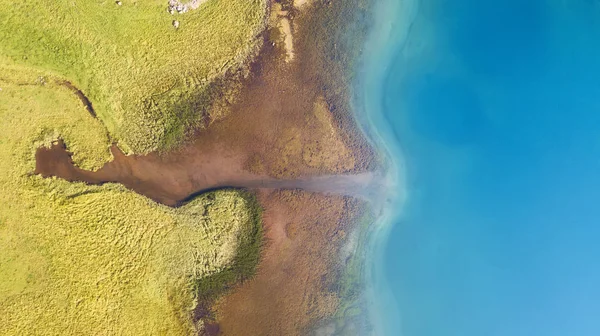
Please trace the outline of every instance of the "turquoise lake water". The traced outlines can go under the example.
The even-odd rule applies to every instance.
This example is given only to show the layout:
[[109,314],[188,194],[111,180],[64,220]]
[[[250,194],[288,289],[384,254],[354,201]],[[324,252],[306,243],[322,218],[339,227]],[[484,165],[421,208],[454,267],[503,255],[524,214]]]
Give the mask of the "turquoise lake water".
[[431,336],[600,336],[600,1],[590,0],[453,0],[380,0],[373,35],[366,47],[367,54],[362,75],[365,111],[362,120],[392,158],[390,200],[373,242],[373,269],[370,294],[379,335]]

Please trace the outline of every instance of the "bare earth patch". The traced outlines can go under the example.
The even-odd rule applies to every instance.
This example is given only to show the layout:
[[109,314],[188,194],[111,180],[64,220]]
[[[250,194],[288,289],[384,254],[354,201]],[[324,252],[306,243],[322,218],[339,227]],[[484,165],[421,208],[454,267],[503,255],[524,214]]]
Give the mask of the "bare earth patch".
[[341,247],[346,240],[353,227],[349,224],[358,217],[356,201],[340,197],[334,197],[295,191],[284,191],[280,192],[261,192],[258,197],[266,209],[263,216],[268,242],[256,276],[223,298],[217,305],[217,318],[220,324],[222,335],[299,335],[308,334],[312,322],[331,316],[339,306],[340,299],[335,290],[340,270],[344,267],[344,262],[339,256]]

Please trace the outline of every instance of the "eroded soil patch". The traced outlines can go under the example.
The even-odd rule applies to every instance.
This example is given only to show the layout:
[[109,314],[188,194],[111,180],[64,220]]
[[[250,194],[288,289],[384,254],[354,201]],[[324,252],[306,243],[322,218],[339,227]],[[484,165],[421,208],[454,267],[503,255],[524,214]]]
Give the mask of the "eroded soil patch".
[[340,249],[348,239],[354,223],[360,215],[360,203],[350,198],[327,196],[297,191],[286,191],[264,192],[259,193],[259,199],[266,208],[263,218],[268,242],[256,276],[236,289],[217,304],[217,316],[223,335],[308,335],[311,323],[329,317],[338,309],[340,302],[338,290],[339,282],[346,260],[340,257]]

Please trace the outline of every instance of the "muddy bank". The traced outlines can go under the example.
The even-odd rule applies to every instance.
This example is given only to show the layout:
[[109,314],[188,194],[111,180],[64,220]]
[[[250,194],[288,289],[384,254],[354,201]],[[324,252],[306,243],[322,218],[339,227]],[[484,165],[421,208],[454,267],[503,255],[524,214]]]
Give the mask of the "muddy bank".
[[[268,40],[257,61],[252,66],[252,75],[246,81],[237,102],[229,107],[232,111],[227,118],[215,122],[206,129],[196,132],[192,140],[176,150],[166,153],[155,153],[144,156],[126,156],[114,145],[111,149],[114,159],[96,172],[85,171],[73,165],[68,152],[62,143],[58,142],[51,148],[39,148],[36,155],[36,173],[46,177],[55,176],[71,181],[82,181],[94,184],[117,182],[160,203],[175,206],[195,193],[221,187],[316,188],[320,191],[327,191],[327,186],[307,182],[310,177],[339,174],[348,175],[365,173],[371,170],[375,159],[369,147],[352,127],[342,127],[346,122],[345,107],[332,104],[326,98],[330,93],[311,69],[311,65],[302,61],[302,49],[298,48],[299,59],[292,63],[285,62],[285,48]],[[361,184],[370,182],[359,176],[354,182],[347,178],[348,187],[343,186],[345,180],[332,181],[332,191],[344,194],[362,193]],[[275,182],[281,178],[288,182]]]
[[[91,184],[120,183],[132,190],[165,205],[176,206],[201,193],[221,188],[272,189],[299,189],[305,191],[356,197],[368,201],[377,200],[380,194],[387,186],[387,181],[377,172],[368,171],[335,175],[306,176],[294,178],[276,178],[251,172],[247,170],[229,170],[221,165],[225,160],[197,160],[198,164],[193,172],[187,172],[188,183],[176,185],[177,178],[173,175],[179,174],[181,178],[185,172],[171,169],[153,175],[156,180],[151,180],[152,175],[146,175],[145,181],[136,175],[140,165],[149,160],[149,156],[143,157],[125,156],[115,145],[110,149],[115,159],[97,171],[86,171],[75,166],[63,142],[59,139],[49,148],[41,147],[36,152],[36,173],[46,177],[55,176],[71,181],[84,181]],[[153,163],[155,168],[160,169],[160,161]],[[162,176],[162,181],[157,179]]]
[[78,98],[92,117],[96,118],[98,116],[97,115],[93,107],[91,102],[85,94],[78,88],[68,81],[58,81],[57,84],[65,87],[72,91]]
[[[251,66],[251,75],[242,82],[238,100],[224,107],[231,110],[225,117],[196,132],[192,140],[173,151],[142,156],[126,156],[116,147],[111,148],[114,160],[95,172],[82,170],[73,165],[67,148],[59,141],[51,148],[40,148],[36,155],[36,173],[95,184],[117,182],[160,203],[176,206],[198,192],[221,187],[239,187],[255,189],[264,212],[263,220],[267,239],[257,275],[239,286],[216,303],[200,306],[199,318],[208,321],[209,333],[228,335],[300,335],[309,333],[312,326],[332,316],[341,305],[339,286],[346,260],[340,257],[341,248],[348,240],[361,209],[360,201],[339,195],[349,195],[370,200],[378,198],[378,190],[387,186],[374,171],[377,164],[377,157],[354,125],[349,100],[349,82],[352,78],[345,72],[351,65],[352,56],[347,53],[354,45],[344,45],[344,36],[340,35],[352,17],[357,1],[344,2],[316,1],[296,9],[291,1],[275,2],[279,7],[272,17],[260,55]],[[271,190],[280,188],[312,191],[316,193],[294,190]]]
[[338,295],[340,277],[347,261],[340,257],[340,249],[349,238],[355,221],[361,214],[360,202],[350,198],[327,196],[299,191],[262,191],[257,196],[266,209],[263,217],[267,240],[263,259],[254,278],[246,282],[221,299],[216,305],[218,321],[223,335],[303,335],[310,334],[312,323],[333,315],[339,307],[340,301]]
[[296,189],[327,194],[351,196],[367,201],[377,200],[386,186],[386,182],[378,173],[369,171],[335,175],[305,176],[294,178],[276,178],[263,174],[258,174],[248,170],[231,156],[214,159],[218,154],[210,151],[195,156],[192,164],[188,165],[184,162],[167,162],[163,157],[145,156],[126,156],[115,145],[111,149],[114,159],[97,171],[86,171],[75,166],[63,142],[58,140],[49,148],[41,147],[36,152],[36,173],[46,177],[55,176],[71,181],[83,181],[91,184],[120,183],[128,188],[157,202],[171,206],[179,206],[201,193],[216,189],[227,188],[268,189]]

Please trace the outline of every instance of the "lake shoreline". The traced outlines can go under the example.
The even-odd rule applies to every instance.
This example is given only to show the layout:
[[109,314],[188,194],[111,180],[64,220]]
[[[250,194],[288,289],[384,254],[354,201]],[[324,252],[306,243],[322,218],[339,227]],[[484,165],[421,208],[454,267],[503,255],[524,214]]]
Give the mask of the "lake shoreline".
[[[244,319],[229,318],[243,313],[236,310],[237,304],[254,298],[256,302],[271,302],[271,297],[256,297],[256,292],[273,286],[271,275],[289,267],[281,263],[273,249],[281,248],[282,244],[299,244],[291,226],[298,225],[306,234],[312,232],[314,241],[322,233],[312,231],[321,225],[307,213],[323,212],[331,235],[342,235],[334,245],[326,239],[310,250],[310,258],[318,257],[327,267],[319,267],[320,277],[310,272],[308,257],[298,253],[300,261],[290,261],[313,278],[320,279],[324,276],[331,288],[339,279],[354,279],[358,274],[339,275],[342,270],[339,263],[345,263],[340,250],[352,250],[350,254],[364,255],[362,238],[352,238],[369,229],[358,213],[367,211],[362,203],[351,200],[343,195],[356,196],[370,202],[374,209],[388,201],[382,190],[392,186],[389,177],[381,178],[380,173],[383,154],[372,152],[373,146],[363,136],[344,88],[328,87],[343,71],[354,71],[338,64],[340,72],[324,79],[310,62],[336,50],[316,49],[310,37],[317,26],[309,15],[289,8],[279,8],[274,20],[284,20],[294,27],[294,60],[289,59],[289,35],[280,41],[276,22],[265,34],[265,43],[240,91],[240,96],[232,106],[233,111],[226,117],[213,123],[173,152],[155,153],[143,156],[126,156],[116,147],[112,148],[114,160],[95,172],[81,170],[73,164],[65,146],[59,142],[53,147],[38,149],[38,173],[47,176],[59,176],[71,181],[84,181],[91,184],[120,183],[137,192],[167,206],[180,206],[199,192],[226,187],[256,189],[262,204],[267,210],[264,220],[267,230],[266,260],[261,261],[260,269],[269,268],[269,276],[258,275],[227,295],[225,301],[218,303],[216,318],[201,314],[211,328],[230,330],[248,326],[238,323],[256,318],[256,331],[265,330],[257,321],[273,319],[272,309],[257,310]],[[315,280],[310,291],[323,302],[324,311],[296,325],[288,321],[281,321],[281,328],[307,328],[309,322],[323,323],[322,318],[330,315],[333,295]],[[335,13],[335,9],[321,9],[331,17],[324,16],[324,33],[334,35],[341,27],[329,26],[331,18],[342,17],[358,9],[346,4],[344,13]],[[293,208],[288,198],[298,198],[304,208],[295,215],[297,223],[289,223],[279,209]],[[264,188],[275,189],[285,188],[339,194],[335,196],[311,196],[299,191],[271,191]],[[301,294],[282,286],[280,296],[293,298]],[[316,199],[331,203],[332,211],[317,208]],[[345,312],[334,318],[337,324],[346,319]],[[329,149],[318,143],[324,139],[334,147]],[[292,312],[297,308],[291,303],[282,309]],[[341,305],[346,307],[346,298],[340,297]],[[311,153],[326,153],[326,158]],[[316,147],[301,148],[309,143]],[[344,215],[340,209],[345,209],[350,215]],[[217,326],[222,317],[225,323]],[[357,303],[348,303],[356,309]],[[350,286],[364,286],[354,283]]]
[[384,255],[391,229],[400,220],[407,197],[406,182],[406,171],[403,153],[398,139],[387,118],[383,109],[384,91],[388,75],[388,71],[393,59],[402,49],[415,16],[418,11],[418,0],[400,3],[393,0],[377,0],[374,11],[376,25],[372,26],[365,47],[365,52],[361,66],[361,73],[355,85],[357,92],[354,102],[356,118],[365,135],[384,159],[384,174],[388,192],[380,196],[380,200],[374,210],[377,215],[373,224],[371,224],[367,238],[366,265],[365,273],[367,285],[365,296],[369,310],[369,319],[372,325],[374,335],[394,335],[394,330],[385,329],[386,321],[390,318],[399,319],[401,315],[384,276],[385,270],[383,263]]

